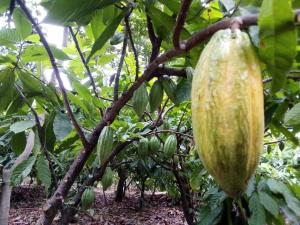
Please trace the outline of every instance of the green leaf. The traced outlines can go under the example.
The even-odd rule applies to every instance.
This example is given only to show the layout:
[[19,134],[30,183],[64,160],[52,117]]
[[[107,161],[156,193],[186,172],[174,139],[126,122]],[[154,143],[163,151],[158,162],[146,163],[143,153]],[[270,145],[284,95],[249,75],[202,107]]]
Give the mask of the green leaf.
[[48,192],[48,190],[51,184],[51,175],[49,165],[49,163],[43,155],[40,155],[38,158],[35,166],[37,174],[37,178],[44,184],[46,192]]
[[22,39],[22,38],[19,33],[16,29],[1,29],[0,32],[0,45],[4,45],[7,46],[12,45],[16,43],[21,41]]
[[72,124],[71,124],[69,119],[67,115],[62,113],[58,113],[55,118],[54,121],[53,128],[56,138],[58,141],[62,141],[70,132],[72,129]]
[[265,225],[266,223],[266,218],[265,211],[263,207],[260,203],[257,193],[254,193],[250,199],[249,202],[249,206],[251,214],[249,221],[249,225]]
[[268,179],[267,183],[270,189],[273,193],[279,193],[283,195],[288,206],[297,216],[300,216],[300,203],[297,199],[285,184],[281,182],[270,178],[271,179]]
[[[32,45],[27,45],[24,49],[22,53],[22,58],[23,62],[29,62],[36,61],[34,62],[48,61],[49,59],[48,53],[47,52],[44,47],[38,44],[34,44]],[[64,61],[65,60],[70,60],[69,56],[60,49],[52,45],[50,45],[50,48],[53,54],[56,59]]]
[[294,125],[299,125],[300,123],[300,103],[299,103],[295,105],[294,105],[292,109],[291,109],[285,114],[284,121],[285,124],[293,126]]
[[277,217],[279,213],[279,208],[277,203],[270,195],[265,192],[258,192],[259,199],[261,204],[263,205],[265,209],[271,213],[274,217]]
[[10,0],[1,0],[0,3],[0,13],[2,13],[8,9],[9,7]]
[[53,125],[56,114],[56,113],[54,110],[51,114],[47,114],[43,125],[43,128],[45,132],[45,138],[46,146],[48,151],[52,151],[54,149],[54,145],[56,140],[56,137],[54,132]]
[[13,101],[14,88],[15,74],[14,72],[8,69],[0,71],[0,112],[3,110],[5,110],[9,104]]
[[20,155],[23,151],[26,145],[26,139],[25,132],[19,132],[21,133],[14,134],[12,137],[11,142],[11,146],[14,152],[18,155]]
[[50,1],[44,2],[42,4],[48,11],[47,16],[44,21],[48,23],[63,24],[69,22],[77,22],[87,24],[91,18],[94,11],[105,7],[112,4],[119,2],[121,0],[88,0],[90,1],[82,0],[75,0],[71,1],[67,0],[54,0]]
[[199,217],[199,221],[198,225],[214,225],[218,223],[220,221],[222,212],[222,208],[223,207],[219,206],[213,209],[209,208],[211,207],[205,206],[207,207],[201,207],[199,211],[200,212]]
[[18,70],[17,72],[18,76],[20,79],[23,85],[24,91],[31,95],[32,96],[40,94],[43,94],[43,88],[41,83],[38,79],[34,78],[31,74],[22,70]]
[[18,165],[13,171],[11,177],[11,185],[13,186],[17,186],[21,184],[24,178],[25,178],[29,175],[32,170],[32,168],[36,160],[35,156],[32,156],[25,160]]
[[158,80],[156,80],[151,88],[150,93],[149,101],[151,112],[153,112],[160,107],[161,104],[163,99],[163,94],[164,94],[162,85],[161,84]]
[[114,19],[105,29],[98,38],[95,42],[93,46],[90,54],[87,59],[87,63],[93,55],[104,46],[105,43],[112,37],[115,32],[115,31],[123,18],[126,12],[127,11],[123,11],[116,17]]
[[266,63],[269,70],[272,74],[273,79],[272,82],[272,91],[275,92],[280,90],[283,86],[285,84],[287,71],[291,68],[294,59],[296,55],[297,37],[296,31],[294,23],[294,14],[292,9],[290,0],[283,1],[273,0],[264,0],[260,11],[258,23],[259,27],[260,44],[259,51],[262,60]]
[[15,133],[19,133],[24,131],[35,126],[35,121],[31,120],[27,120],[25,121],[20,121],[15,123],[10,126],[10,130]]
[[20,8],[15,8],[13,12],[13,17],[15,26],[17,31],[23,39],[24,39],[29,36],[32,32],[32,26],[30,22],[27,18],[26,16]]

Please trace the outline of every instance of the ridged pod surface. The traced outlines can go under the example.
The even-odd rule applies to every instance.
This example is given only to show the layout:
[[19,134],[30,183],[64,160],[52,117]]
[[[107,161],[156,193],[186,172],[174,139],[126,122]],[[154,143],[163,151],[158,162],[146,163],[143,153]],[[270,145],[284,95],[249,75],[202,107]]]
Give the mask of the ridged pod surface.
[[97,151],[99,158],[100,162],[100,166],[101,165],[107,160],[111,153],[113,148],[113,135],[114,131],[111,127],[107,126],[105,127],[104,127],[99,137],[97,145]]
[[105,191],[112,185],[113,181],[113,172],[111,168],[109,167],[107,167],[105,172],[101,180],[101,183],[104,191]]
[[151,138],[149,142],[149,147],[150,153],[154,154],[155,153],[159,150],[160,146],[160,140],[155,136],[151,137]]
[[83,193],[82,196],[81,201],[81,205],[84,210],[89,209],[92,205],[95,200],[95,193],[93,189],[91,188],[93,187],[87,187]]
[[176,151],[177,145],[177,139],[175,135],[170,135],[166,140],[164,144],[164,155],[168,158],[172,157]]
[[225,29],[215,33],[203,51],[196,67],[192,84],[192,120],[194,139],[201,158],[206,168],[225,192],[232,197],[238,197],[246,189],[248,181],[254,172],[259,160],[259,155],[263,145],[264,121],[263,96],[263,89],[259,62],[247,34],[238,30]]
[[139,158],[144,159],[146,156],[147,158],[147,156],[149,152],[149,146],[148,139],[146,138],[141,138],[138,146],[138,156]]

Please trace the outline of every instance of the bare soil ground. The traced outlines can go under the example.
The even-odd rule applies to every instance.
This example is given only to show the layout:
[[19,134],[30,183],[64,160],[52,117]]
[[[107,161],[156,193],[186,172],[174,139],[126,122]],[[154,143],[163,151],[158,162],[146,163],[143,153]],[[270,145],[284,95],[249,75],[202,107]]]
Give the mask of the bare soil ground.
[[[106,192],[107,204],[105,203],[101,188],[96,190],[97,198],[93,208],[86,212],[80,212],[76,218],[77,222],[73,225],[186,225],[180,206],[175,206],[171,204],[171,200],[166,195],[161,193],[151,196],[151,193],[145,195],[145,204],[143,210],[138,210],[139,196],[139,191],[133,188],[128,191],[124,200],[120,203],[114,202],[114,191],[110,190]],[[12,199],[9,223],[11,225],[28,225],[35,224],[41,213],[41,208],[46,199],[42,188],[38,187],[23,186],[14,189],[12,195]],[[55,219],[54,224],[58,224],[59,216]]]

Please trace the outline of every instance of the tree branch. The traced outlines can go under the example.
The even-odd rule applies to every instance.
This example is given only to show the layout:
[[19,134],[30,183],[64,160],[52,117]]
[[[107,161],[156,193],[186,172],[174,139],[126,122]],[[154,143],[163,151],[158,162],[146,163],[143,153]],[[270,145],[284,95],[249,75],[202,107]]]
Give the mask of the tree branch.
[[44,45],[45,49],[47,52],[53,69],[61,91],[63,96],[64,104],[67,110],[67,113],[81,140],[84,147],[88,147],[89,144],[82,130],[76,120],[72,112],[72,111],[67,95],[63,82],[61,78],[59,70],[55,60],[55,58],[45,37],[40,28],[34,19],[25,5],[22,0],[16,0],[27,17],[34,27],[38,34],[43,45]]
[[70,27],[68,27],[71,35],[76,47],[77,51],[84,66],[87,72],[88,77],[89,75],[90,80],[93,90],[94,93],[97,98],[98,98],[98,95],[96,87],[95,81],[91,73],[89,66],[88,66],[84,56],[80,48],[78,41],[74,32],[72,28],[72,27],[68,26]]
[[152,46],[152,50],[150,58],[150,62],[151,62],[158,56],[162,40],[160,38],[156,37],[154,30],[153,25],[151,21],[151,19],[147,14],[147,26],[149,38],[151,42]]
[[138,77],[139,71],[139,61],[137,51],[135,47],[135,45],[133,39],[131,30],[129,21],[130,15],[129,15],[125,17],[125,21],[126,29],[127,30],[130,42],[134,56],[136,64],[136,68],[135,81]]
[[173,44],[176,50],[181,48],[180,43],[180,36],[187,14],[187,12],[189,8],[192,1],[193,0],[182,0],[181,8],[180,9],[176,22],[173,35]]

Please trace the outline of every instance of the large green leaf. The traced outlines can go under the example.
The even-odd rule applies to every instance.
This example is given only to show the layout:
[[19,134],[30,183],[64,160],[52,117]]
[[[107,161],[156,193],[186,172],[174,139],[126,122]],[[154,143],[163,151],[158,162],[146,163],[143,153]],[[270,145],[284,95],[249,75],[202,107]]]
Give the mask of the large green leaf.
[[26,145],[26,137],[25,132],[19,132],[21,133],[14,134],[12,137],[11,142],[11,146],[14,152],[18,155],[20,155],[23,151]]
[[54,132],[53,125],[56,114],[56,112],[54,111],[50,114],[46,115],[45,121],[43,125],[43,128],[45,132],[45,138],[46,146],[48,151],[52,151],[54,149],[54,145],[56,140],[56,137]]
[[36,158],[35,156],[31,156],[26,160],[20,163],[13,171],[11,177],[11,184],[12,186],[16,186],[21,184],[24,178],[25,178],[29,175],[32,170],[32,168],[36,160]]
[[23,39],[24,39],[30,35],[32,31],[32,26],[30,22],[27,18],[26,16],[21,9],[17,8],[15,8],[13,14],[14,23],[17,31]]
[[66,0],[50,0],[41,4],[48,10],[47,18],[46,16],[45,21],[49,23],[62,24],[70,22],[88,23],[91,18],[94,11],[105,7],[112,4],[119,2],[121,0],[72,0],[74,1]]
[[15,133],[19,133],[24,131],[28,129],[29,128],[33,128],[31,127],[35,126],[35,121],[31,120],[23,120],[25,121],[21,121],[14,123],[10,126],[10,130]]
[[285,124],[290,125],[299,125],[300,123],[300,103],[297,104],[285,114],[284,121]]
[[273,79],[272,84],[272,91],[275,92],[281,89],[285,83],[287,71],[291,68],[294,59],[296,55],[297,36],[294,22],[294,14],[292,9],[290,0],[283,1],[273,0],[264,0],[261,9],[258,22],[259,26],[260,45],[259,50],[260,55],[262,59],[267,65],[269,70],[272,74]]
[[21,41],[22,39],[21,35],[19,33],[16,29],[1,29],[0,32],[0,45],[10,46],[11,45]]
[[31,96],[37,95],[38,94],[42,94],[43,92],[43,88],[41,83],[38,79],[34,78],[31,74],[22,70],[18,70],[17,72],[18,76],[20,79],[23,85],[24,91],[25,92]]
[[200,208],[199,221],[198,225],[214,225],[218,223],[221,217],[222,209],[222,207],[220,206],[216,207],[213,209],[209,208],[211,207],[205,206],[207,207],[202,207]]
[[43,155],[40,155],[38,158],[35,166],[37,174],[37,178],[44,184],[46,192],[48,192],[48,190],[51,184],[51,175],[49,165],[49,163]]
[[277,217],[279,213],[279,208],[277,203],[270,195],[265,192],[261,191],[262,192],[258,192],[259,199],[261,204],[263,205],[265,209],[271,213],[274,217]]
[[7,108],[8,105],[13,101],[14,89],[15,74],[12,70],[8,69],[6,69],[1,71],[0,72],[0,111],[1,111]]
[[88,62],[92,56],[99,50],[103,47],[106,42],[112,37],[114,33],[124,16],[126,12],[127,11],[122,11],[118,16],[114,18],[110,24],[108,24],[104,31],[101,34],[95,42],[93,46],[90,54],[87,59]]
[[251,214],[249,221],[249,225],[265,225],[266,223],[266,218],[265,211],[259,200],[257,193],[254,193],[250,199],[249,204],[249,206]]
[[[32,45],[27,45],[22,53],[22,61],[25,62],[30,62],[34,61],[36,62],[45,61],[49,60],[49,56],[48,56],[47,52],[43,46],[38,44],[34,44]],[[60,49],[52,45],[50,45],[50,49],[51,49],[53,54],[56,59],[64,61],[65,60],[70,60],[69,56]]]
[[57,113],[57,114],[54,120],[53,129],[57,140],[61,141],[69,134],[72,129],[72,125],[67,115],[62,113]]
[[1,13],[8,9],[10,1],[11,0],[1,0],[0,3],[0,13]]

